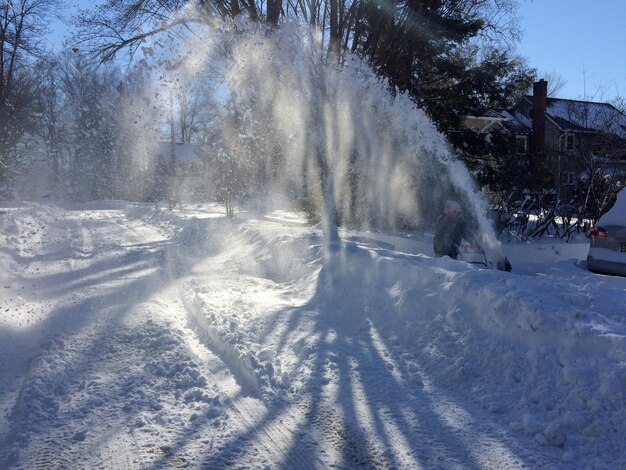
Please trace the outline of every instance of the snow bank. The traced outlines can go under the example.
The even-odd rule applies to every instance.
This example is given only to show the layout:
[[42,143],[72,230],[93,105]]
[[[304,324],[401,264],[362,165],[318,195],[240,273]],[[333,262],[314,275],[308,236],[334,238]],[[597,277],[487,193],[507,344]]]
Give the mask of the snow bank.
[[623,288],[601,287],[588,277],[582,279],[574,273],[568,278],[548,276],[520,277],[497,271],[484,271],[446,259],[437,260],[421,256],[401,256],[394,252],[367,249],[356,245],[348,245],[325,265],[320,276],[320,284],[324,286],[322,298],[329,315],[337,315],[358,329],[365,318],[369,318],[376,327],[394,337],[429,365],[426,370],[436,380],[462,391],[469,387],[471,396],[496,413],[505,415],[511,429],[533,435],[538,442],[562,448],[567,441],[581,447],[620,448],[619,440],[626,432],[626,319],[622,302],[626,300]]
[[603,215],[598,221],[598,225],[603,226],[617,225],[626,226],[626,189],[623,189],[618,193],[616,201],[612,208]]

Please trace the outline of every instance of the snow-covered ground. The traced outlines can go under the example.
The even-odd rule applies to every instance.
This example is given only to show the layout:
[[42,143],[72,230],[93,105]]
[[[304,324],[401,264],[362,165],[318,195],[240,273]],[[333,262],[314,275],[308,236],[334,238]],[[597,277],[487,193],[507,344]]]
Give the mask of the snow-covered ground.
[[26,203],[0,207],[0,468],[46,469],[221,468],[267,469],[351,468],[546,468],[626,469],[626,278],[597,275],[585,270],[588,241],[505,245],[504,249],[515,269],[510,274],[433,256],[428,233],[406,238],[343,231],[341,246],[324,252],[318,228],[308,226],[298,214],[277,211],[265,216],[241,213],[232,221],[222,216],[222,208],[208,205],[186,206],[182,212],[156,211],[154,206],[110,201],[71,206]]

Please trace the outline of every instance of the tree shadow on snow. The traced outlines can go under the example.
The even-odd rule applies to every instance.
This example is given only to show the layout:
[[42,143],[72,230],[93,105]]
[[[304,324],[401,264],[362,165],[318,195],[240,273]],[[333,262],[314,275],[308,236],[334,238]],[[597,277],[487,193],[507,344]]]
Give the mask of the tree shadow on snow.
[[[112,245],[109,251],[103,248],[96,259],[73,270],[68,263],[67,270],[57,269],[54,273],[34,274],[27,278],[17,278],[17,282],[25,282],[40,287],[31,297],[39,301],[62,299],[41,322],[27,327],[0,329],[0,339],[9,350],[20,345],[32,345],[32,351],[24,351],[22,365],[4,363],[0,369],[4,381],[0,390],[0,403],[8,404],[9,393],[16,395],[13,408],[5,410],[8,425],[0,428],[0,468],[11,468],[19,462],[19,449],[25,447],[33,440],[48,442],[45,430],[58,429],[72,419],[83,420],[95,409],[109,404],[101,402],[101,397],[89,398],[89,387],[94,385],[86,379],[107,373],[98,371],[97,357],[105,358],[113,345],[107,344],[110,333],[122,324],[131,310],[163,290],[174,281],[188,275],[205,255],[216,252],[216,246],[224,242],[220,239],[205,240],[198,244],[192,244],[192,235],[183,231],[172,239],[127,247],[123,250],[117,245]],[[114,406],[122,407],[129,393],[142,392],[133,388],[145,373],[141,371],[122,371],[123,376],[114,377],[105,396],[120,400]],[[48,444],[60,455],[69,448],[79,446],[86,436],[87,430],[70,436],[68,443],[52,441]],[[87,332],[88,342],[80,342],[81,351],[70,350],[66,343],[69,338]],[[144,410],[140,407],[130,407],[125,418],[132,424]],[[56,460],[44,461],[53,466],[55,461],[62,467],[75,465],[70,456],[63,460],[59,456]],[[228,237],[229,227],[214,231],[217,238]],[[78,409],[64,408],[74,400],[82,401]],[[41,377],[32,377],[30,371],[36,368]],[[62,259],[59,254],[46,259],[50,261]],[[111,313],[103,317],[99,313],[105,309]],[[12,359],[4,355],[4,362]],[[64,362],[56,362],[60,355]],[[29,259],[19,259],[22,264]],[[26,370],[26,360],[31,363]],[[41,257],[34,260],[41,262]]]
[[[382,468],[498,468],[514,466],[525,460],[524,448],[475,406],[456,400],[419,370],[411,370],[404,357],[407,344],[401,347],[375,323],[373,311],[393,310],[381,273],[369,250],[363,249],[352,243],[345,243],[335,252],[326,255],[317,283],[316,292],[306,304],[273,313],[267,324],[267,333],[283,322],[288,324],[278,341],[275,355],[297,355],[296,379],[304,377],[303,382],[292,383],[285,396],[266,400],[267,413],[219,448],[208,448],[200,469],[245,468],[261,446],[274,455],[275,461],[270,463],[270,468],[293,469],[324,468],[329,465],[347,469]],[[177,450],[182,449],[200,433],[200,428],[190,429],[172,447],[172,453],[157,462],[153,468],[167,467]],[[300,336],[310,330],[308,338]]]
[[[479,468],[515,465],[524,459],[524,452],[505,431],[487,423],[482,411],[455,399],[420,371],[410,370],[402,354],[406,349],[398,346],[382,324],[377,324],[378,313],[394,310],[379,265],[372,257],[373,250],[364,249],[353,243],[344,243],[339,249],[326,254],[313,296],[303,305],[274,312],[266,323],[268,330],[287,323],[276,345],[276,356],[296,356],[291,385],[284,385],[277,397],[265,397],[266,412],[261,418],[247,424],[245,431],[228,437],[217,447],[207,444],[196,468],[213,469],[242,467],[255,461],[255,451],[262,457],[273,456],[270,468],[300,469],[321,468],[331,464],[344,469],[378,468]],[[106,351],[106,331],[123,322],[132,308],[193,271],[194,263],[205,255],[219,251],[219,245],[229,237],[228,229],[215,225],[217,239],[198,246],[188,242],[197,239],[197,230],[212,232],[210,227],[195,227],[171,240],[134,247],[122,252],[113,249],[88,265],[72,271],[32,277],[31,281],[42,284],[41,299],[56,299],[83,289],[76,301],[60,305],[39,325],[18,331],[0,330],[0,336],[12,345],[19,341],[30,342],[41,336],[41,355],[61,347],[61,339],[92,327],[94,340],[62,367],[48,370],[47,383],[59,385],[59,390],[45,392],[61,396],[68,391],[62,385],[78,371],[90,368],[94,357]],[[0,457],[0,464],[12,464],[17,457],[10,452],[20,440],[26,441],[41,432],[36,423],[62,423],[55,406],[30,409],[31,404],[46,404],[46,397],[25,379],[20,392],[22,398],[9,415],[9,433],[1,444],[7,453]],[[178,459],[189,445],[202,436],[205,427],[216,425],[210,413],[190,422],[173,436],[162,456],[154,456],[152,468],[168,468],[185,463]],[[108,396],[119,396],[121,402],[136,391],[133,375],[114,382]],[[98,316],[85,313],[112,307],[116,315],[99,324]],[[141,417],[142,407],[130,407],[124,417],[130,424]],[[60,446],[79,446],[82,435],[78,432],[70,443],[56,443]],[[90,409],[103,405],[93,401],[75,413],[89,413]],[[225,407],[237,407],[240,397],[235,396]],[[102,445],[111,437],[102,435]]]

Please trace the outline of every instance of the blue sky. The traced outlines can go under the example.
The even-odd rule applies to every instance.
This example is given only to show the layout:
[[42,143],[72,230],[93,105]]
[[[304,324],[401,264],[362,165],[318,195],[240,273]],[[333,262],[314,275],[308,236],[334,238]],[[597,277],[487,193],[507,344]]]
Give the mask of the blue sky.
[[585,97],[597,101],[609,101],[617,96],[626,97],[626,0],[520,0],[521,28],[524,35],[518,47],[519,53],[527,58],[530,65],[542,72],[551,72],[561,77],[568,83],[556,96],[574,99]]

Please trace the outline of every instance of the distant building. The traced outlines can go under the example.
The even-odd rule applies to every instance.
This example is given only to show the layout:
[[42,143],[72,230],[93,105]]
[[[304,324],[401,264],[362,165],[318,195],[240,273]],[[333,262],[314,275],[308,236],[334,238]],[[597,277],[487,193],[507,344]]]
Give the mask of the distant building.
[[462,123],[464,127],[486,133],[495,128],[504,128],[516,136],[516,153],[522,158],[528,158],[531,164],[531,170],[538,179],[544,181],[550,180],[558,190],[562,200],[566,200],[573,195],[576,187],[581,178],[587,178],[595,172],[601,171],[610,176],[623,178],[626,173],[626,115],[608,103],[552,98],[547,97],[547,81],[541,80],[534,84],[533,95],[525,96],[516,106],[509,110],[490,110],[480,116],[468,116]]
[[154,153],[157,158],[162,158],[172,166],[175,176],[179,177],[188,176],[195,177],[199,176],[203,169],[203,163],[199,157],[197,152],[198,148],[197,144],[191,143],[175,143],[173,147],[170,141],[158,141]]
[[206,183],[204,163],[199,156],[197,143],[178,143],[173,144],[169,141],[158,141],[154,150],[154,156],[157,162],[157,180],[162,181],[167,187],[165,191],[167,198],[179,201],[189,201],[198,200],[206,190]]

